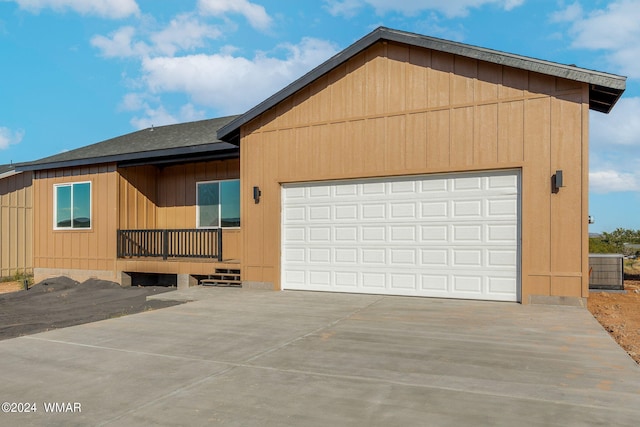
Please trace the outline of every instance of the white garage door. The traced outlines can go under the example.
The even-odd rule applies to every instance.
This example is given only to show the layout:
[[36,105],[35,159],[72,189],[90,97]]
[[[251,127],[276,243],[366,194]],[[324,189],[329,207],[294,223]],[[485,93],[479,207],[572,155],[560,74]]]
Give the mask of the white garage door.
[[293,184],[282,186],[282,289],[288,289],[511,301],[519,301],[519,196],[520,180],[518,171],[495,171],[487,173],[451,174]]

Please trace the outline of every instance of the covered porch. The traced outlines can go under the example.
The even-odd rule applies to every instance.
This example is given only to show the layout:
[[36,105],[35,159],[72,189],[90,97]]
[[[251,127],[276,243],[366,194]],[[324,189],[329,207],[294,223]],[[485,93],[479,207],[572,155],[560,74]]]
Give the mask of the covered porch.
[[195,258],[214,259],[218,261],[223,261],[223,235],[221,227],[214,229],[159,229],[117,230],[117,244],[118,258],[156,258],[160,257],[164,260],[171,258]]
[[217,285],[241,285],[240,240],[240,230],[225,230],[219,229],[166,229],[144,230],[117,230],[117,247],[118,251],[117,268],[120,272],[122,285],[137,285],[136,277],[153,275],[167,277],[175,282],[176,287],[183,288],[200,284]]

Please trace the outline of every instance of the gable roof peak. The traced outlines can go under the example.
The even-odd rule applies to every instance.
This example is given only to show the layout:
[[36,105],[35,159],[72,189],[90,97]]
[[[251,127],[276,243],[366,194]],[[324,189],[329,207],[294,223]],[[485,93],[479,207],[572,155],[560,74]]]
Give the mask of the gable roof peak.
[[447,40],[380,26],[351,45],[276,93],[219,129],[218,139],[238,144],[240,127],[295,93],[374,44],[381,41],[389,41],[462,56],[478,60],[589,84],[589,93],[590,109],[606,113],[611,110],[626,88],[626,77],[538,59]]

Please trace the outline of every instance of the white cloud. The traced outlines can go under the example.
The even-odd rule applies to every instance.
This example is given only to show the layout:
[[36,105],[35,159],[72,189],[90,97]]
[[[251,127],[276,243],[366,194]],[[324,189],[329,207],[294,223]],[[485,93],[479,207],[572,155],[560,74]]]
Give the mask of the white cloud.
[[269,28],[272,22],[272,18],[267,13],[264,7],[246,0],[199,0],[198,3],[199,10],[205,15],[218,16],[222,16],[230,12],[243,15],[249,22],[251,26],[257,29],[264,30]]
[[133,117],[130,122],[133,127],[137,129],[145,129],[154,126],[161,126],[179,123],[179,119],[172,115],[164,109],[165,108],[161,106],[155,109],[151,108],[146,108],[142,117]]
[[136,111],[148,108],[147,98],[148,98],[145,94],[135,93],[129,93],[124,96],[120,104],[119,109],[123,111]]
[[585,13],[580,5],[572,4],[564,10],[552,15],[552,21],[562,21],[571,22],[570,33],[573,38],[572,47],[577,48],[595,50],[605,50],[606,58],[616,66],[620,72],[634,78],[640,78],[640,0],[618,0],[609,3],[605,9],[598,9]]
[[15,131],[5,127],[0,127],[0,150],[6,149],[11,145],[17,144],[21,142],[24,136],[24,131],[21,130]]
[[184,14],[178,16],[170,22],[169,26],[160,32],[151,35],[151,39],[154,43],[155,49],[158,53],[166,55],[173,55],[179,50],[194,50],[192,49],[203,47],[205,39],[215,39],[221,36],[221,31],[214,27],[203,23],[188,14]]
[[228,47],[225,53],[209,55],[202,54],[177,57],[167,57],[145,58],[142,64],[145,82],[152,93],[156,94],[172,92],[186,93],[196,103],[214,108],[225,113],[239,113],[258,103],[337,52],[336,47],[328,42],[310,38],[304,38],[299,45],[285,45],[279,46],[287,52],[284,59],[269,56],[263,53],[257,55],[252,59],[230,54]]
[[564,10],[554,12],[551,16],[551,22],[572,22],[583,18],[583,10],[581,5],[577,2],[576,2],[566,7]]
[[442,19],[435,13],[431,13],[429,17],[417,24],[418,32],[423,34],[427,34],[449,40],[459,41],[463,41],[465,37],[464,27],[460,25],[452,25],[445,22],[444,25],[439,23]]
[[599,194],[614,192],[640,191],[640,180],[637,174],[620,172],[615,170],[600,170],[589,173],[589,181],[590,191]]
[[124,57],[143,56],[149,53],[151,49],[145,42],[134,42],[133,39],[136,34],[136,28],[127,26],[119,29],[114,32],[108,37],[100,35],[92,37],[91,44],[102,51],[102,55],[106,57]]
[[640,97],[634,97],[626,98],[622,97],[609,114],[604,114],[595,112],[591,112],[590,117],[590,139],[592,147],[600,149],[611,150],[629,149],[633,148],[640,151]]
[[[206,39],[215,39],[221,36],[221,31],[214,27],[203,23],[196,18],[189,14],[182,14],[173,19],[166,28],[156,32],[147,31],[142,25],[139,29],[129,26],[122,27],[107,36],[99,35],[92,37],[91,44],[100,50],[103,56],[124,58],[129,57],[142,57],[152,55],[164,55],[173,56],[179,51],[188,51],[204,47]],[[147,37],[151,42],[138,41],[135,38]]]
[[58,11],[72,10],[83,15],[93,15],[108,18],[117,19],[139,14],[140,10],[135,0],[12,0],[23,9],[35,13],[39,13],[42,9],[49,8]]
[[389,12],[398,12],[407,15],[413,15],[426,10],[438,11],[448,17],[466,16],[471,8],[478,8],[487,4],[494,4],[506,10],[510,10],[523,4],[525,0],[449,0],[445,1],[441,0],[325,0],[329,12],[335,15],[345,15],[349,16],[354,14],[356,10],[366,5],[373,7],[379,15],[383,15]]
[[590,112],[590,167],[593,172],[590,175],[590,190],[597,193],[603,193],[623,191],[640,191],[640,172],[637,165],[640,164],[640,119],[640,97],[620,98],[611,113],[605,114],[594,112]]
[[329,12],[331,14],[335,16],[342,15],[350,17],[355,15],[360,8],[364,6],[364,2],[361,0],[325,0],[326,8]]
[[171,113],[161,104],[159,99],[147,96],[143,94],[127,94],[123,100],[121,108],[130,111],[137,111],[142,114],[133,117],[130,122],[133,127],[139,129],[145,129],[154,126],[160,126],[205,119],[206,115],[204,111],[198,109],[190,103],[183,105],[177,113]]

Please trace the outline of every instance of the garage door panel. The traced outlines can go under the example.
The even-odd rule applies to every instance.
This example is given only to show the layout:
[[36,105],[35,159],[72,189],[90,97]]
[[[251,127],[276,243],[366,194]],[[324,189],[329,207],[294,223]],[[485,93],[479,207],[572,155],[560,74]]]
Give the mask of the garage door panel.
[[416,289],[416,278],[413,274],[392,273],[390,276],[390,290],[401,290],[405,292]]
[[309,263],[320,263],[331,264],[331,250],[328,248],[313,248],[309,250]]
[[487,260],[488,260],[487,265],[488,267],[509,268],[514,268],[517,264],[517,251],[513,250],[487,250],[488,255]]
[[380,293],[386,289],[386,273],[362,272],[362,288],[365,292],[370,293]]
[[350,198],[354,196],[357,196],[358,192],[358,184],[345,184],[335,188],[334,196],[337,198]]
[[487,279],[488,281],[488,291],[492,294],[501,294],[506,296],[510,295],[515,284],[514,279],[510,277],[505,277],[491,276]]
[[449,254],[449,249],[421,249],[421,260],[422,266],[427,267],[437,267],[448,266]]
[[390,193],[394,194],[401,193],[410,193],[414,194],[416,191],[416,187],[417,183],[414,181],[396,181],[390,183]]
[[518,176],[514,174],[505,174],[492,176],[487,177],[487,184],[489,189],[507,189],[508,191],[512,191],[518,188]]
[[446,220],[448,216],[448,201],[438,201],[436,202],[421,202],[421,216],[422,220],[441,221]]
[[309,272],[309,282],[312,286],[321,288],[325,288],[330,289],[331,287],[331,271],[310,269]]
[[334,229],[334,238],[336,243],[347,242],[354,242],[358,241],[358,226],[336,226]]
[[288,264],[301,263],[305,264],[306,258],[306,248],[287,247],[283,252],[283,258]]
[[307,283],[305,276],[305,271],[301,270],[295,270],[294,268],[290,268],[283,273],[283,279],[287,284],[293,288],[300,288],[304,287]]
[[310,221],[331,221],[331,206],[327,205],[323,206],[314,206],[309,208],[308,217]]
[[301,222],[305,222],[306,218],[306,210],[304,206],[291,206],[284,209],[284,219],[290,224],[296,221]]
[[417,211],[415,203],[403,203],[400,202],[391,204],[390,209],[391,214],[389,215],[389,219],[394,220],[402,220],[406,219],[415,220],[416,218],[416,211]]
[[483,202],[482,200],[457,200],[453,202],[453,211],[452,218],[461,217],[467,219],[471,218],[476,219],[482,218],[483,210],[482,208]]
[[488,224],[487,227],[488,231],[487,238],[487,242],[494,243],[501,243],[499,242],[510,244],[517,241],[517,224],[513,224]]
[[368,242],[375,243],[375,242],[382,243],[386,243],[386,227],[380,226],[362,226],[361,240],[364,242]]
[[421,284],[420,289],[429,293],[437,293],[432,295],[446,296],[449,291],[449,276],[446,274],[421,274]]
[[487,216],[492,218],[501,217],[507,217],[511,218],[517,214],[517,201],[510,199],[496,199],[487,201],[488,209]]
[[362,194],[371,196],[372,195],[377,196],[385,194],[385,182],[369,182],[367,183],[363,183],[361,188],[362,190]]
[[453,232],[452,237],[452,241],[455,242],[479,243],[483,241],[483,229],[482,225],[451,225]]
[[285,230],[286,235],[285,238],[288,242],[306,242],[305,235],[306,228],[298,226],[291,226]]
[[468,174],[455,174],[292,185],[283,187],[282,280],[283,289],[299,289],[500,300],[515,301],[519,298],[519,174],[514,171]]
[[378,265],[382,265],[386,264],[386,248],[369,248],[367,249],[361,249],[362,257],[362,263],[365,264]]
[[421,225],[421,231],[422,241],[427,242],[432,244],[437,242],[441,242],[445,243],[448,242],[448,225]]
[[417,249],[409,249],[401,248],[403,249],[394,248],[390,248],[390,266],[415,266],[417,257],[416,255]]
[[356,264],[358,261],[358,248],[336,248],[334,252],[334,259],[336,264]]
[[423,180],[419,180],[420,184],[419,193],[428,193],[432,196],[436,193],[445,194],[447,193],[449,181],[447,180],[440,180],[427,179]]
[[482,184],[483,178],[481,177],[475,177],[469,176],[467,177],[460,177],[452,181],[453,183],[453,192],[457,192],[461,191],[465,192],[469,191],[478,190],[482,188]]
[[335,286],[338,288],[349,288],[349,290],[356,290],[358,286],[358,272],[335,271]]
[[482,257],[482,250],[480,249],[465,250],[459,249],[453,249],[453,258],[452,267],[483,267]]
[[357,204],[347,204],[345,205],[341,205],[335,206],[334,211],[334,218],[335,220],[348,222],[353,221],[358,221],[358,208]]
[[317,185],[309,187],[309,198],[312,199],[325,198],[329,198],[331,195],[331,186],[329,185]]
[[482,293],[482,287],[483,277],[478,275],[471,275],[457,274],[453,277],[452,290],[453,292],[462,293],[471,293],[479,295]]
[[361,209],[362,216],[361,219],[365,221],[368,220],[381,220],[386,218],[386,205],[376,202],[372,203],[363,203]]
[[417,234],[416,226],[391,226],[390,229],[390,242],[396,243],[397,242],[416,242],[418,232]]
[[327,243],[331,241],[331,233],[332,231],[330,226],[312,226],[308,228],[308,243]]

